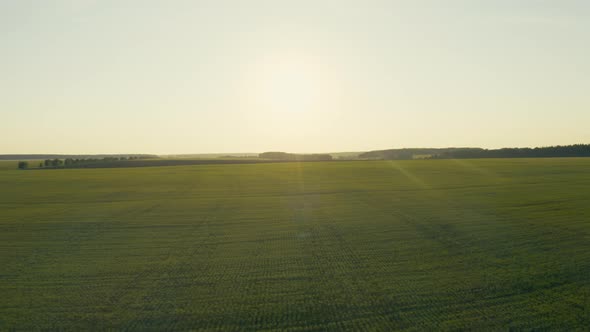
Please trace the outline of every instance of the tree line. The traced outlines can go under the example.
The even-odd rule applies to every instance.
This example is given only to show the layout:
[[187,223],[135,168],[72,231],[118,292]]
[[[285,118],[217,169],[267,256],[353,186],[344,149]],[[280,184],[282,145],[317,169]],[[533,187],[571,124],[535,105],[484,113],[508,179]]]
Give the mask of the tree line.
[[434,159],[453,159],[476,158],[540,158],[563,157],[590,157],[590,144],[574,144],[576,145],[560,146],[556,146],[529,148],[512,148],[490,149],[465,149],[450,151],[446,151],[440,154],[431,156]]
[[[63,168],[74,167],[83,165],[119,161],[125,161],[141,159],[147,159],[151,157],[137,156],[130,156],[128,157],[115,157],[93,158],[69,158],[61,159],[57,158],[51,159],[46,159],[38,164],[38,168]],[[18,161],[18,169],[29,169],[29,161]]]
[[472,148],[410,148],[398,149],[378,150],[366,152],[359,154],[358,159],[365,159],[399,160],[412,159],[456,159],[479,158],[539,158],[562,157],[590,157],[590,144],[576,144],[574,145],[541,147],[531,148],[508,148],[494,149]]
[[24,160],[29,161],[34,160],[57,159],[55,158],[64,160],[68,158],[79,159],[101,159],[105,157],[140,157],[140,159],[146,158],[155,159],[160,157],[156,155],[146,154],[0,154],[0,160],[7,160],[11,161],[20,160]]
[[278,160],[285,161],[330,161],[334,158],[329,154],[296,154],[281,152],[265,152],[260,154],[259,153],[259,158],[264,159]]

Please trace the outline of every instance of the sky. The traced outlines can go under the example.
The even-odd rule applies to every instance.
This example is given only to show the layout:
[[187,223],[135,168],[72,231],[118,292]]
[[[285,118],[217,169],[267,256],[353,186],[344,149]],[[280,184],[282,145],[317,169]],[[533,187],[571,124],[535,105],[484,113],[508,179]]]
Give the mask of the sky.
[[25,153],[149,153],[161,154],[254,152],[273,151],[304,152],[360,151],[404,147],[520,147],[590,143],[590,1],[492,0],[407,1],[335,0],[260,1],[224,0],[200,1],[0,0],[0,154]]

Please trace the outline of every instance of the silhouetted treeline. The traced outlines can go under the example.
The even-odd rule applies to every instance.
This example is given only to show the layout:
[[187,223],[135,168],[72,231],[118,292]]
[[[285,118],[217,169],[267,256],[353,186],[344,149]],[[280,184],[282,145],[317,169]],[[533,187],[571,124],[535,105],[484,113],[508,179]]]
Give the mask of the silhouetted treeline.
[[52,154],[0,154],[0,160],[36,160],[55,159],[59,159],[64,160],[68,158],[77,159],[101,159],[111,157],[115,158],[119,158],[123,157],[126,158],[133,157],[138,159],[153,158],[158,158],[158,155],[142,154],[109,154],[87,155],[74,155]]
[[259,158],[264,159],[278,160],[287,161],[331,161],[333,157],[329,154],[296,154],[281,152],[265,152],[260,154],[259,153]]
[[575,145],[542,147],[530,148],[512,148],[490,149],[469,149],[453,151],[449,151],[433,156],[434,159],[453,158],[457,159],[462,158],[539,158],[562,157],[590,157],[590,144],[577,144]]
[[72,168],[119,168],[142,167],[152,167],[175,166],[207,165],[218,165],[241,164],[260,164],[264,163],[287,162],[289,161],[280,161],[256,159],[248,159],[244,158],[236,159],[175,159],[162,158],[158,159],[154,159],[136,160],[132,162],[118,160],[120,161],[101,162],[95,163],[79,164],[69,167]]
[[[175,159],[161,158],[159,159],[153,159],[135,160],[131,162],[127,160],[122,160],[103,162],[78,163],[68,167],[69,169],[80,168],[124,168],[147,167],[182,166],[203,165],[220,165],[243,164],[285,163],[291,162],[292,161],[286,160],[254,159],[241,158],[237,159]],[[65,166],[59,167],[51,167],[51,166],[46,169],[58,169],[66,168]],[[38,169],[45,169],[44,167]]]
[[395,149],[372,151],[366,152],[359,155],[359,159],[376,159],[393,160],[416,159],[454,159],[477,158],[538,158],[561,157],[590,157],[590,144],[578,144],[574,145],[527,148],[510,148],[494,149],[472,148],[439,148]]
[[419,159],[425,159],[433,157],[435,155],[440,155],[444,153],[458,151],[468,150],[472,150],[474,148],[404,148],[402,149],[398,149],[378,150],[366,152],[359,154],[357,158],[364,159],[373,159],[396,160]]
[[[56,158],[52,159],[46,159],[41,163],[39,164],[39,168],[69,168],[84,167],[90,165],[102,164],[106,163],[119,162],[123,162],[133,160],[146,159],[150,159],[149,157],[132,156],[128,157],[115,157],[93,158],[72,158],[60,159]],[[19,168],[23,168],[20,164],[24,162],[19,162]]]

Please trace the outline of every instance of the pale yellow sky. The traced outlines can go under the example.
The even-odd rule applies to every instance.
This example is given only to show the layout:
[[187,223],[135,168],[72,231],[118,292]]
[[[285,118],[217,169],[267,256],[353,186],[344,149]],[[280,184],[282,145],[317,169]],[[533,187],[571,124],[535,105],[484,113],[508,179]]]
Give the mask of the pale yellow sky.
[[0,1],[0,153],[189,153],[285,151],[298,152],[356,151],[400,147],[478,146],[485,147],[526,146],[590,143],[590,100],[590,48],[587,39],[590,34],[590,3],[586,1],[444,1],[316,1],[65,1],[8,1]]

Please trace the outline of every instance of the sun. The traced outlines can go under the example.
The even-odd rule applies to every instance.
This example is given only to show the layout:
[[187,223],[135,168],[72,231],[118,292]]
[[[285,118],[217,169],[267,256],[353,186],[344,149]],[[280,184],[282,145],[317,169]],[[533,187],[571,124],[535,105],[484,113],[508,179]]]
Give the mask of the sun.
[[292,113],[312,111],[317,105],[320,95],[320,78],[317,71],[314,66],[301,60],[288,59],[280,61],[270,61],[262,64],[260,74],[260,78],[256,94],[259,102],[267,109],[273,112],[285,112]]

